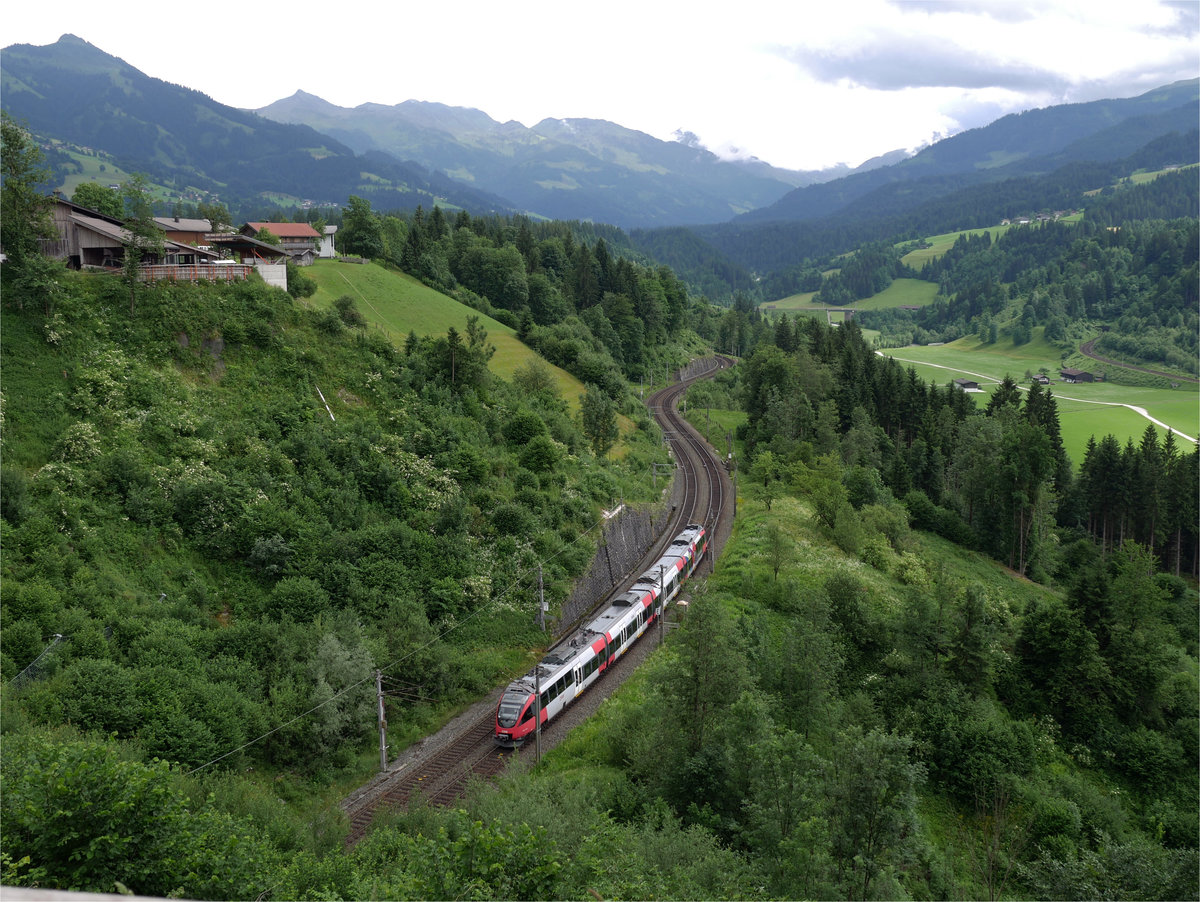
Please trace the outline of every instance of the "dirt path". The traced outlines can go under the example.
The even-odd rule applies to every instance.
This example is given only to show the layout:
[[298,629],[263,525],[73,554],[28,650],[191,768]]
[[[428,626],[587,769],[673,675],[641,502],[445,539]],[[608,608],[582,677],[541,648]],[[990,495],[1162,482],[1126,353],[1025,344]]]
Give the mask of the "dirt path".
[[1093,339],[1080,346],[1079,352],[1089,358],[1116,367],[1160,376],[1172,380],[1200,384],[1200,379],[1193,378],[1132,365],[1099,356],[1092,352],[1097,339]]

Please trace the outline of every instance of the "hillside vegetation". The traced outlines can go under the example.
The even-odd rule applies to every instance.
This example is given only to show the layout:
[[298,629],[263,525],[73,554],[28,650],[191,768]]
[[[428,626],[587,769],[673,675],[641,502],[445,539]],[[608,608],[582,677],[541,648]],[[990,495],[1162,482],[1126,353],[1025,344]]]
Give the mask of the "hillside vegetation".
[[547,367],[553,378],[556,390],[572,410],[577,410],[585,387],[579,380],[557,366],[548,365],[517,338],[515,330],[468,307],[402,272],[376,265],[320,261],[305,273],[316,282],[317,289],[311,298],[313,305],[332,310],[339,297],[352,297],[369,326],[378,330],[394,344],[402,344],[411,331],[419,336],[444,335],[452,328],[464,333],[470,317],[477,317],[496,350],[488,362],[489,370],[506,379],[511,379],[518,370],[536,360]]

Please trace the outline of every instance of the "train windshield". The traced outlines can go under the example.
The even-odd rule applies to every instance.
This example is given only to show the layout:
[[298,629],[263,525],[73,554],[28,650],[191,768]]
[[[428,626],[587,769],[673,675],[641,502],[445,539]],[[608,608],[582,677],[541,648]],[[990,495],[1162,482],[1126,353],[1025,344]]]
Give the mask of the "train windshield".
[[501,700],[498,710],[498,723],[500,727],[508,728],[516,725],[518,717],[529,696],[524,694],[506,693]]

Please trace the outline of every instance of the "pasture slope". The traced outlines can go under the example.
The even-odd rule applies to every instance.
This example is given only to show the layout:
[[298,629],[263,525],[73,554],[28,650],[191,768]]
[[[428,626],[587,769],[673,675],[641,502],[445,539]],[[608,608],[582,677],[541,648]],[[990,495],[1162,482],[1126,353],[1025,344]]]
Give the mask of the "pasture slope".
[[[469,307],[405,274],[373,263],[359,264],[322,260],[304,271],[317,282],[318,290],[310,299],[315,307],[329,309],[337,298],[346,295],[352,297],[371,328],[378,329],[397,345],[402,344],[410,331],[420,335],[443,335],[452,327],[465,334],[468,316],[478,316],[496,350],[488,368],[508,380],[519,367],[534,358],[543,359],[518,339],[515,330]],[[546,363],[555,376],[560,393],[573,411],[577,411],[584,386],[577,378],[557,367]]]
[[822,311],[831,311],[838,320],[842,312],[848,309],[859,310],[871,310],[888,309],[903,306],[923,306],[932,302],[937,292],[938,284],[918,279],[898,278],[885,290],[869,298],[863,299],[844,306],[825,305],[813,302],[816,292],[800,293],[774,301],[761,304],[760,309],[769,316],[773,314]]

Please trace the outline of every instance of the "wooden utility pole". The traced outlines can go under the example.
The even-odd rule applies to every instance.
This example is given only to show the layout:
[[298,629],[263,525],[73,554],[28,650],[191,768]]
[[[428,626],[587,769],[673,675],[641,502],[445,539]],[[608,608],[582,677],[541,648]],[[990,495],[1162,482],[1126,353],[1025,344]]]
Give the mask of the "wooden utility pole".
[[377,694],[378,725],[379,733],[380,763],[380,773],[386,772],[388,763],[387,754],[386,720],[385,715],[381,670],[376,669],[375,674]]
[[539,561],[538,568],[539,577],[538,582],[539,597],[538,604],[538,618],[539,626],[544,633],[545,631],[545,609],[542,565]]

